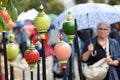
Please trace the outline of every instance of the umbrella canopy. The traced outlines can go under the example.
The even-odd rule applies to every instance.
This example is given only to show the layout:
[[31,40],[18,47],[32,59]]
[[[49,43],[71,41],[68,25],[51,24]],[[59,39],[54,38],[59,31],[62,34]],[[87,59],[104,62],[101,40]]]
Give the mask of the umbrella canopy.
[[120,12],[112,6],[106,4],[98,3],[87,3],[83,4],[80,4],[69,9],[70,10],[65,10],[64,12],[60,14],[54,22],[54,25],[57,27],[55,28],[62,29],[63,22],[66,20],[68,13],[68,11],[70,11],[73,18],[76,19],[77,19],[78,30],[88,28],[90,27],[95,29],[98,24],[98,23],[102,22],[106,22],[106,23],[110,24],[120,21]]
[[34,20],[34,18],[38,15],[38,11],[35,9],[31,9],[26,12],[22,12],[18,17],[17,21],[19,21],[24,20],[22,21],[29,20]]

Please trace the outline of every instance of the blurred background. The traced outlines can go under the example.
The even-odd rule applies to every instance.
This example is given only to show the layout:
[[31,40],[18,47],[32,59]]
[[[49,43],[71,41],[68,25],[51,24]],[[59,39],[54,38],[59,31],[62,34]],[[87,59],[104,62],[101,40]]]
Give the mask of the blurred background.
[[[91,0],[13,0],[14,3],[16,8],[18,9],[19,14],[24,11],[26,12],[27,11],[30,9],[34,8],[39,11],[39,5],[42,4],[43,4],[44,8],[45,6],[45,11],[47,14],[54,13],[52,14],[57,14],[58,15],[66,9],[78,4],[83,3],[85,3]],[[111,5],[115,5],[120,4],[120,0],[92,0],[96,3],[106,3]],[[17,2],[18,1],[20,2]]]

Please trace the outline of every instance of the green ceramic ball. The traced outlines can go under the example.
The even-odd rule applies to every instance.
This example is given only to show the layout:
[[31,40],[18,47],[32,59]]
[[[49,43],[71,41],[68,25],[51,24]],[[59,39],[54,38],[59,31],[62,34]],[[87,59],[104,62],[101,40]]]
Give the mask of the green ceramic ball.
[[75,30],[74,21],[67,21],[63,23],[63,31],[64,31],[66,35],[74,35],[75,34]]

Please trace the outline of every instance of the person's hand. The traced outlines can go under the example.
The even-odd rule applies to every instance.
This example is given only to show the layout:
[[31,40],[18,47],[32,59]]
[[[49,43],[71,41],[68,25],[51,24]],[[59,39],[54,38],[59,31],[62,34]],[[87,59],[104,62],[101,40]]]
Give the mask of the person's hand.
[[113,65],[114,63],[114,62],[110,56],[109,55],[106,59],[108,65]]
[[88,50],[90,53],[94,50],[94,46],[91,42],[88,46]]
[[114,62],[114,66],[118,66],[119,65],[119,61],[118,60],[114,60],[113,64]]

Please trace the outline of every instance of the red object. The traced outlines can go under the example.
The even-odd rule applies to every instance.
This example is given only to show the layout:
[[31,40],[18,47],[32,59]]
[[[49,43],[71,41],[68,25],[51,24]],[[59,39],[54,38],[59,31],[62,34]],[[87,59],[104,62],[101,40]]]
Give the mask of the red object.
[[65,69],[67,68],[66,63],[62,64],[61,63],[61,67]]
[[34,29],[34,31],[31,36],[31,40],[34,45],[35,45],[37,41],[40,41],[40,37],[39,39],[37,33],[38,35],[38,33],[36,29]]
[[31,35],[32,35],[36,33],[36,31],[34,25],[31,25],[33,24],[29,22],[27,23],[23,26],[23,29],[27,30],[30,36]]
[[3,9],[4,10],[0,10],[0,15],[2,16],[6,23],[8,23],[10,19],[10,16],[7,11]]
[[9,43],[13,43],[15,41],[13,40],[9,40]]
[[11,20],[9,20],[9,22],[7,24],[10,30],[11,29],[15,26],[13,25],[15,25],[13,21]]
[[29,49],[25,51],[25,55],[24,56],[26,60],[28,63],[28,64],[32,64],[37,62],[39,59],[39,53],[36,49],[32,49],[32,50]]
[[53,48],[52,47],[48,42],[49,37],[47,33],[45,36],[44,44],[45,50],[45,55],[46,57],[52,55],[53,53]]
[[[49,37],[48,33],[46,33],[45,36],[44,43],[45,55],[47,57],[53,54],[53,50],[52,46],[48,43]],[[38,39],[41,43],[41,40],[37,38],[37,35],[34,35],[32,39],[33,44],[35,44],[37,41]]]
[[63,40],[64,39],[61,33],[60,35],[60,40]]
[[1,80],[5,80],[5,74],[0,74],[0,77],[3,79]]
[[68,60],[71,54],[71,50],[72,52],[70,45],[67,43],[63,41],[59,42],[59,43],[55,45],[54,49],[55,55],[56,56],[58,60]]

